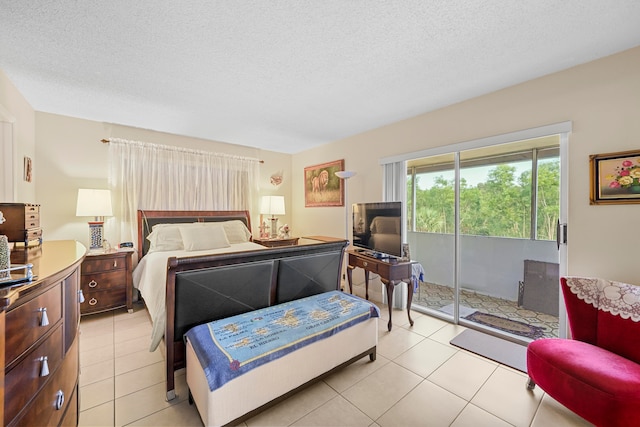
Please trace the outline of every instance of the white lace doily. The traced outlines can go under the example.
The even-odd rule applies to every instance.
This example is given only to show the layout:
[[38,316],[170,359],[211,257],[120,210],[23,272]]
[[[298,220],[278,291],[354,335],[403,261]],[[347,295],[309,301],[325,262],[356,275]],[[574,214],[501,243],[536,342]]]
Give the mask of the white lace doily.
[[572,293],[576,295],[579,299],[584,301],[603,311],[622,317],[624,319],[629,319],[635,322],[640,322],[640,286],[596,278],[574,277],[566,277],[568,287]]

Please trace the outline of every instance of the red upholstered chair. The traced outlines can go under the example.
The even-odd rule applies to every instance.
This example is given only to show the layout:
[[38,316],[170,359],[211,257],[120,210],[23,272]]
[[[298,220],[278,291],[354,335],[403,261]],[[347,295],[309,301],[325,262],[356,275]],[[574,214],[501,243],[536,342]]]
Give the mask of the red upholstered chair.
[[565,301],[572,339],[553,338],[536,340],[530,343],[527,349],[528,388],[533,389],[536,384],[557,401],[596,426],[640,426],[640,286],[594,278],[562,277],[560,281]]

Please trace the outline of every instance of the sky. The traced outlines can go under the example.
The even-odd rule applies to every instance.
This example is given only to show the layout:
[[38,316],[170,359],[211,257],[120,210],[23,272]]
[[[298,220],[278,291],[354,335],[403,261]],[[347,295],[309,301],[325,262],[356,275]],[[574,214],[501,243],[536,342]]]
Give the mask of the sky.
[[[465,179],[469,187],[474,187],[488,179],[488,173],[496,165],[491,165],[487,166],[481,166],[470,168],[464,168],[461,172],[461,178]],[[441,176],[448,180],[454,180],[454,170],[442,171],[426,174],[421,174],[418,183],[421,190],[430,189],[434,184],[435,178]],[[516,168],[515,176],[519,177],[522,172],[531,169],[531,161],[522,161],[524,162],[512,163],[510,165]]]

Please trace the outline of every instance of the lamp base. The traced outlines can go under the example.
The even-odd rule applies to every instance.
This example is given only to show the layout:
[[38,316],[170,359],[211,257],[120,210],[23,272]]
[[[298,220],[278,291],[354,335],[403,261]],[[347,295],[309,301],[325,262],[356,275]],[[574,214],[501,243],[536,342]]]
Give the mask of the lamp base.
[[104,230],[102,221],[94,221],[89,223],[89,230],[90,244],[89,251],[93,253],[98,253],[104,251],[103,244],[103,236]]
[[278,234],[277,226],[278,220],[279,219],[275,217],[271,217],[273,218],[270,218],[271,223],[270,238],[274,239],[277,238]]

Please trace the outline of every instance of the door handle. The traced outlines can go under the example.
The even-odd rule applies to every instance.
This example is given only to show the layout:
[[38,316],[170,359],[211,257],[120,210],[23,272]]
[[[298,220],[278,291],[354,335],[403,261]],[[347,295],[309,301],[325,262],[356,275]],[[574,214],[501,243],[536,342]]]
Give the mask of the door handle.
[[560,249],[560,245],[563,244],[567,244],[568,238],[568,229],[567,224],[561,224],[559,219],[557,220],[556,229],[556,241],[558,250]]

